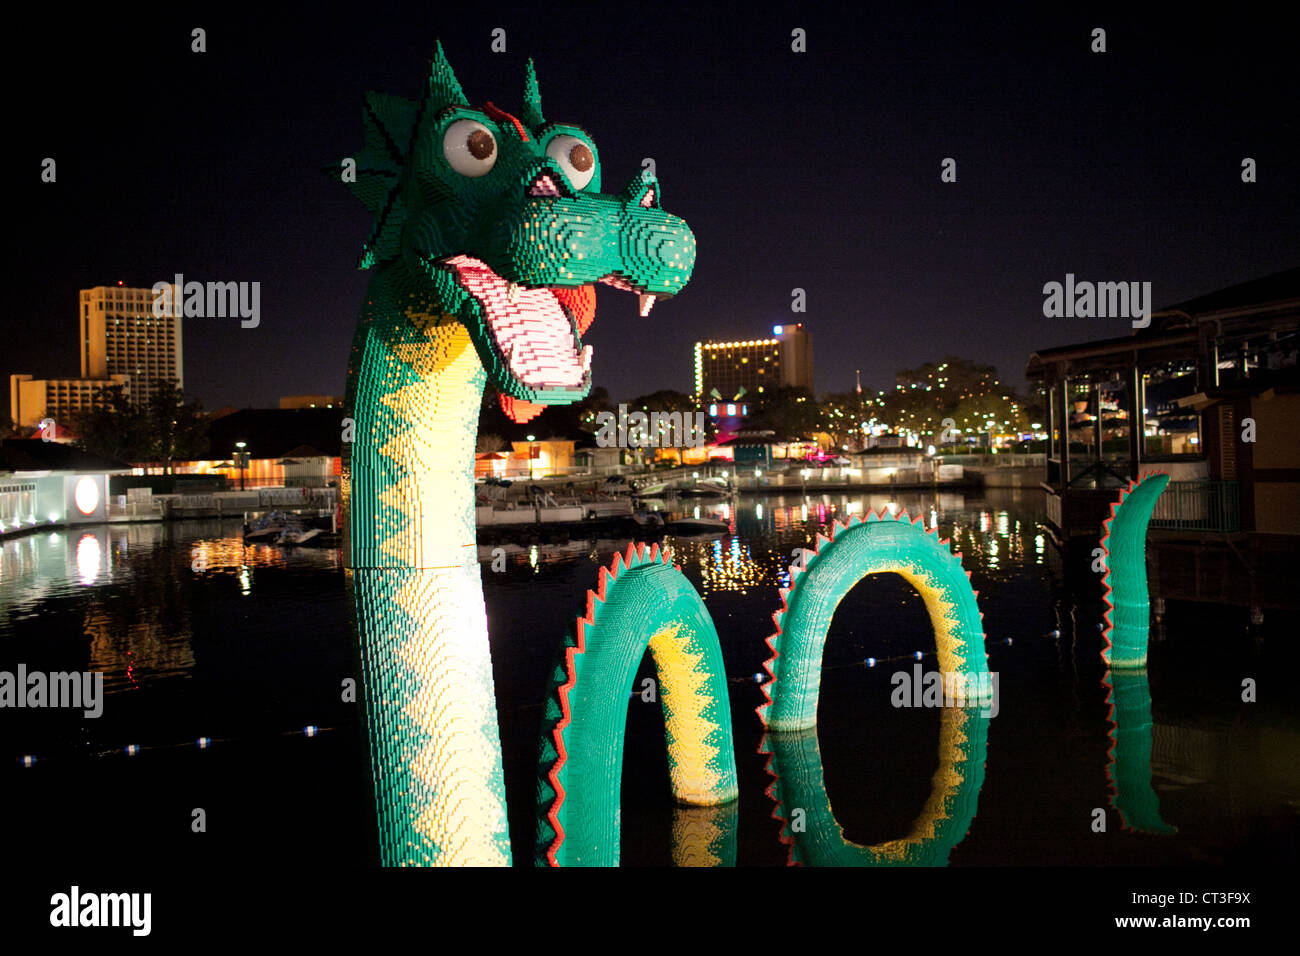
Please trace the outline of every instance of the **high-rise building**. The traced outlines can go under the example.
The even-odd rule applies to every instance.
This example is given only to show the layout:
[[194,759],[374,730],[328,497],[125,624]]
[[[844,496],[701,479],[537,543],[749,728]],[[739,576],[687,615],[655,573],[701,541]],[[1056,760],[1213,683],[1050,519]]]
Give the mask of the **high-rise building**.
[[182,338],[181,317],[171,314],[155,315],[154,303],[158,295],[151,289],[125,288],[121,286],[100,286],[80,291],[80,332],[81,376],[86,379],[108,379],[118,375],[130,376],[132,396],[138,401],[147,401],[158,383],[170,380],[183,387]]
[[11,417],[17,426],[32,428],[48,417],[64,424],[73,414],[99,405],[105,390],[118,385],[135,403],[148,400],[158,383],[169,380],[183,386],[182,329],[180,316],[154,314],[155,292],[151,289],[126,288],[122,285],[81,289],[78,306],[81,378],[34,379],[30,374],[10,374]]
[[738,341],[696,342],[694,350],[694,377],[696,394],[700,399],[715,398],[727,401],[743,397],[760,395],[769,389],[782,386],[802,386],[813,392],[813,362],[811,334],[800,324],[774,326],[771,338]]

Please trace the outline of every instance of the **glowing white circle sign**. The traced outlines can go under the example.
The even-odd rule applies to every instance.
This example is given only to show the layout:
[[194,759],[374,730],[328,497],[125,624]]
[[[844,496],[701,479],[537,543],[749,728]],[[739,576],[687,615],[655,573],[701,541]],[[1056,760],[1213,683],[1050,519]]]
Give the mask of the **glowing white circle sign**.
[[77,509],[84,515],[88,516],[94,514],[99,502],[99,492],[97,482],[91,477],[81,477],[75,486],[74,499]]

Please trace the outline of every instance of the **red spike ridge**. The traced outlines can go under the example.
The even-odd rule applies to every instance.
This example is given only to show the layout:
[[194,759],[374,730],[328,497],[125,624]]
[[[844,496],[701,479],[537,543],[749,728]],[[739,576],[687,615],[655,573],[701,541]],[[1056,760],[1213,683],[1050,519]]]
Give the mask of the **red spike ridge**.
[[895,520],[902,522],[911,522],[910,516],[908,511],[905,509],[895,516]]
[[558,757],[547,775],[556,796],[547,816],[556,835],[546,853],[547,862],[554,867],[560,866],[555,855],[566,837],[558,816],[559,811],[567,796],[558,774],[567,761],[567,751],[564,744],[563,733],[571,721],[571,711],[568,696],[576,682],[576,654],[585,652],[585,627],[587,622],[579,618],[576,630],[577,646],[567,648],[565,654],[566,681],[556,690],[562,713],[552,733]]
[[626,568],[634,567],[636,551],[634,542],[629,541],[628,547],[624,556],[624,564]]
[[595,605],[597,597],[594,591],[588,589],[587,596],[587,604],[585,616],[579,619],[580,625],[584,619],[587,623],[594,623]]
[[819,532],[816,536],[814,549],[815,553],[820,554],[823,545],[829,545],[831,541]]
[[652,544],[650,559],[653,563],[659,561],[660,555],[660,551],[659,544],[656,542]]
[[620,572],[625,566],[622,554],[621,552],[615,552],[613,559],[608,569],[611,577],[616,580]]
[[606,599],[607,583],[612,580],[613,576],[608,568],[601,567],[598,577],[598,583],[595,593],[595,597],[603,603]]

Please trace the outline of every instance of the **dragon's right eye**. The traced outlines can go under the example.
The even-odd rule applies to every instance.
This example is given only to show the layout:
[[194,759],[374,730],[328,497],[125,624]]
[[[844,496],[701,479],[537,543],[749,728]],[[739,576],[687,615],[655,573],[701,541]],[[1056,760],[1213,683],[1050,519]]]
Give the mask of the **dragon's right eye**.
[[497,156],[496,140],[490,130],[478,121],[462,119],[449,124],[444,134],[443,143],[444,156],[455,171],[469,177],[479,177],[488,173],[494,166]]

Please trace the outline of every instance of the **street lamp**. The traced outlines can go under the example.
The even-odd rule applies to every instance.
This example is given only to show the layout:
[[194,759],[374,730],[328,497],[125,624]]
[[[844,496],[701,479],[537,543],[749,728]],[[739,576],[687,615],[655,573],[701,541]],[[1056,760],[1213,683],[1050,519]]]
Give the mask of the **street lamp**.
[[246,450],[246,442],[240,441],[236,443],[237,450],[236,455],[240,472],[240,488],[241,492],[245,490],[245,474],[248,464],[248,453]]
[[529,470],[530,482],[534,476],[534,465],[535,447],[533,443],[535,442],[535,435],[530,434],[527,435],[527,439],[530,444],[529,449]]

